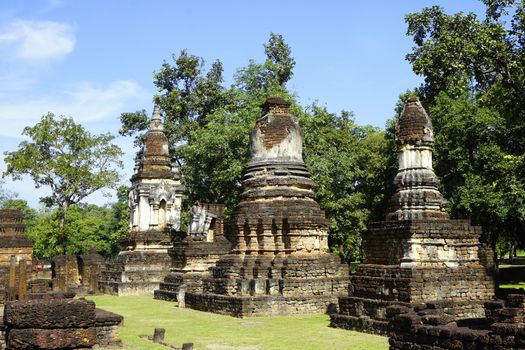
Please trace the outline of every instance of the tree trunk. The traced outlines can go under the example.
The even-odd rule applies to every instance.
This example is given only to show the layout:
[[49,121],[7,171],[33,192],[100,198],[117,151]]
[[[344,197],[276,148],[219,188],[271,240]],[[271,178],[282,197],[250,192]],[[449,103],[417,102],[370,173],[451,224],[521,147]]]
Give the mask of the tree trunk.
[[59,223],[59,229],[60,231],[58,244],[62,251],[61,254],[66,254],[67,240],[65,229],[67,218],[67,213],[69,205],[69,201],[64,201],[60,210]]

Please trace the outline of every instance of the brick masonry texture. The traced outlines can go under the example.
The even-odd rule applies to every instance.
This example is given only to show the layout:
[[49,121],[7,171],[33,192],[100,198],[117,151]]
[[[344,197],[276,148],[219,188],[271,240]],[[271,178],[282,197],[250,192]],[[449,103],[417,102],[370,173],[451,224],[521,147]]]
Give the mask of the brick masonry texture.
[[387,311],[390,319],[389,332],[390,350],[412,350],[416,349],[435,350],[465,350],[469,349],[484,350],[506,350],[525,349],[525,295],[508,295],[506,300],[489,301],[484,304],[485,318],[469,319],[458,317],[457,312],[457,304],[453,302],[434,302],[423,304],[413,307],[390,307]]
[[[32,252],[33,250],[31,241],[25,237],[25,225],[23,221],[23,216],[22,212],[18,210],[0,209],[0,305],[4,302],[8,281],[10,262],[11,256],[15,256],[19,259],[23,259],[29,263],[32,259]],[[30,265],[28,265],[27,274],[30,275],[31,271]],[[17,279],[19,274],[17,273]]]
[[423,303],[433,300],[442,300],[456,303],[456,317],[468,318],[484,316],[483,303],[494,296],[493,267],[493,255],[489,248],[480,244],[481,227],[472,226],[466,220],[450,220],[442,207],[445,201],[436,188],[439,182],[432,169],[431,160],[433,136],[430,120],[417,98],[410,98],[407,103],[396,127],[396,139],[399,157],[399,171],[394,181],[398,189],[392,198],[390,210],[385,221],[370,224],[362,236],[363,261],[350,278],[349,296],[339,298],[339,314],[331,315],[331,326],[387,335],[388,324],[387,311],[388,306],[407,306],[414,303]]
[[315,199],[314,186],[302,158],[302,145],[301,134],[297,119],[288,113],[289,103],[279,98],[271,98],[263,106],[263,116],[257,120],[256,127],[252,130],[250,140],[251,160],[244,173],[241,199],[225,229],[232,246],[228,254],[223,254],[202,278],[199,285],[186,291],[184,299],[185,305],[198,310],[209,311],[241,317],[247,316],[323,312],[334,307],[338,297],[348,293],[348,267],[340,262],[339,258],[329,252],[327,244],[327,219]]

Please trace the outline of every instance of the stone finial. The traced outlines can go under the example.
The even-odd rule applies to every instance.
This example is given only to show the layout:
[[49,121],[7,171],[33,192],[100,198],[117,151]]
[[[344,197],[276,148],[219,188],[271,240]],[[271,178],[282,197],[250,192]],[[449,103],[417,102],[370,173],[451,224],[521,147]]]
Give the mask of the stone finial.
[[407,101],[396,125],[396,140],[398,156],[399,170],[393,182],[397,189],[390,202],[390,211],[387,215],[387,220],[445,219],[449,217],[443,208],[446,201],[438,189],[439,181],[433,170],[432,161],[432,155],[434,140],[431,121],[417,97],[411,97]]
[[154,109],[150,123],[149,131],[163,131],[163,126],[160,108],[158,105],[154,105]]
[[158,105],[155,105],[150,123],[149,129],[146,135],[146,138],[144,146],[144,158],[147,158],[153,156],[157,157],[160,156],[164,158],[162,163],[166,163],[169,165],[170,160],[169,159],[168,141],[166,136],[163,131],[163,126],[160,108]]
[[425,110],[421,104],[418,97],[413,96],[408,98],[400,117],[397,123],[395,133],[397,144],[409,144],[418,143],[433,144],[434,142],[433,130],[431,121]]
[[265,101],[261,107],[263,111],[263,115],[265,115],[269,113],[277,115],[288,115],[289,113],[289,108],[291,104],[291,103],[279,97],[270,97]]

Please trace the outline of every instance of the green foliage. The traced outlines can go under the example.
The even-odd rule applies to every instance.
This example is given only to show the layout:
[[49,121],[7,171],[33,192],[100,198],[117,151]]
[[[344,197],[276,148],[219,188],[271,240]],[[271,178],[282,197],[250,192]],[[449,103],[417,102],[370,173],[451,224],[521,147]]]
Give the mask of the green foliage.
[[109,205],[109,208],[111,212],[110,217],[109,231],[108,234],[111,240],[110,245],[111,249],[107,251],[107,255],[112,256],[117,255],[119,251],[118,240],[123,237],[124,237],[128,230],[130,223],[130,209],[128,203],[128,197],[129,187],[122,185],[117,188],[117,201]]
[[[199,57],[189,54],[183,49],[178,57],[173,54],[173,64],[163,62],[161,69],[154,74],[154,83],[160,93],[154,97],[155,101],[165,113],[164,130],[171,146],[170,150],[173,156],[179,157],[178,150],[174,145],[186,142],[190,139],[191,133],[207,124],[207,117],[227,101],[227,90],[221,85],[223,81],[222,74],[223,70],[221,61],[215,61],[207,72],[204,69],[204,61]],[[119,132],[122,135],[136,135],[136,144],[141,145],[143,136],[148,127],[148,117],[145,110],[132,113],[122,113],[121,118],[122,126]]]
[[360,256],[360,235],[369,221],[380,218],[384,215],[385,199],[384,193],[385,173],[388,162],[387,143],[383,132],[375,128],[356,125],[348,112],[342,112],[341,116],[330,113],[324,108],[314,105],[309,108],[313,112],[301,114],[301,124],[304,137],[304,159],[317,186],[316,190],[318,201],[330,220],[329,243],[333,250],[348,262],[358,260]]
[[267,58],[265,65],[267,67],[271,80],[273,80],[280,86],[284,86],[290,80],[293,75],[293,68],[295,65],[295,61],[291,55],[291,48],[286,44],[281,34],[270,33],[269,43],[264,45],[265,51]]
[[479,106],[476,101],[465,95],[453,99],[444,92],[437,96],[435,105],[430,109],[436,131],[436,171],[441,177],[444,194],[449,200],[450,209],[454,217],[470,217],[475,223],[484,226],[485,238],[495,247],[498,240],[514,242],[522,236],[525,219],[525,182],[523,178],[524,157],[511,154],[502,144],[502,140],[505,136],[505,119],[493,108]]
[[67,235],[68,239],[65,247],[58,245],[62,235],[59,225],[59,219],[60,215],[59,210],[47,211],[38,212],[34,219],[28,222],[30,223],[26,229],[28,237],[33,241],[34,247],[34,253],[38,258],[47,259],[59,254],[86,254],[93,246],[100,253],[106,256],[111,256],[118,253],[118,240],[121,236],[123,232],[122,228],[123,222],[119,220],[121,213],[115,209],[119,204],[118,202],[110,207],[101,207],[94,205],[79,206],[75,205],[70,206],[67,214],[68,222],[65,228],[65,235]]
[[415,46],[407,57],[415,72],[425,77],[425,82],[420,89],[420,93],[432,117],[436,139],[436,172],[442,179],[443,190],[449,201],[449,209],[454,217],[470,217],[474,224],[482,224],[486,238],[494,249],[503,242],[525,245],[525,166],[524,162],[525,144],[525,43],[525,7],[522,1],[505,0],[495,1],[484,0],[486,7],[485,19],[478,19],[474,13],[447,15],[441,7],[424,8],[421,12],[407,15],[408,34],[413,36]]
[[5,185],[5,181],[2,179],[0,179],[0,206],[3,206],[5,202],[15,198],[17,197],[17,194],[16,193],[9,190],[4,187]]
[[114,137],[108,134],[94,135],[85,130],[81,125],[74,122],[72,118],[56,117],[51,113],[47,113],[34,127],[26,127],[23,132],[30,140],[21,142],[17,151],[6,152],[4,160],[8,166],[3,176],[10,176],[17,181],[27,174],[34,182],[36,187],[46,186],[50,188],[51,195],[40,199],[47,207],[59,207],[58,216],[59,234],[55,236],[56,241],[48,242],[54,244],[58,252],[66,252],[69,245],[66,227],[66,219],[69,206],[76,204],[92,193],[103,188],[114,187],[119,179],[119,175],[115,167],[123,167],[120,159],[122,152],[119,147],[111,143]]
[[240,188],[240,179],[243,170],[248,161],[248,132],[253,125],[254,117],[244,108],[236,112],[221,111],[210,117],[210,122],[204,127],[193,132],[193,142],[181,146],[180,151],[184,157],[185,161],[182,171],[188,189],[189,201],[194,202],[224,203],[230,210],[236,203]]

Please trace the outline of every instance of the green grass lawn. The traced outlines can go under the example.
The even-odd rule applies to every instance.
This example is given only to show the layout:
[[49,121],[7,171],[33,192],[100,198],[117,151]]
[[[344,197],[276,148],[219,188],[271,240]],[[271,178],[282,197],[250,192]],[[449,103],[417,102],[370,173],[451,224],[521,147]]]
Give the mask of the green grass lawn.
[[500,288],[521,288],[525,289],[525,282],[510,282],[508,283],[504,283],[500,284]]
[[142,335],[152,335],[155,327],[166,328],[165,341],[180,346],[184,343],[194,343],[194,349],[227,350],[238,349],[242,350],[299,349],[315,349],[384,350],[388,349],[388,338],[328,327],[329,315],[283,316],[247,318],[241,319],[209,313],[177,308],[174,303],[156,300],[151,297],[119,297],[103,295],[88,297],[96,302],[97,307],[123,315],[124,323],[119,329],[120,337],[123,341],[125,349],[168,349],[138,337]]

